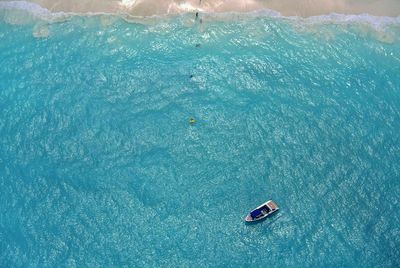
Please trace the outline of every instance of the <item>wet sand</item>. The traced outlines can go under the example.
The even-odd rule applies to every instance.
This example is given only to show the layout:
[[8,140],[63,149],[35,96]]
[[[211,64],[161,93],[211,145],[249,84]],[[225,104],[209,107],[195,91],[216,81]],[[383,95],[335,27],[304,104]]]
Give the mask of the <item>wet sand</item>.
[[77,12],[81,13],[92,12],[108,12],[112,13],[119,12],[140,16],[144,16],[168,14],[174,14],[193,11],[197,10],[205,12],[228,12],[232,11],[245,12],[253,11],[263,9],[269,9],[277,11],[286,16],[300,16],[305,17],[332,13],[353,14],[359,14],[366,13],[378,16],[390,16],[395,17],[400,15],[400,0],[188,0],[184,1],[176,0],[76,0],[33,0],[30,2],[34,2],[52,11]]

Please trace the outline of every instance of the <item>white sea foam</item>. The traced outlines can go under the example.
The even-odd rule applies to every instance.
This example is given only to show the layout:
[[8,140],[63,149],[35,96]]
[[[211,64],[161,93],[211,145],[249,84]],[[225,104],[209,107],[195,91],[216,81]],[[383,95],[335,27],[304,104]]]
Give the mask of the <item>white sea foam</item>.
[[[65,18],[69,15],[62,12],[50,12],[48,9],[44,8],[37,4],[31,2],[21,1],[0,1],[0,10],[10,11],[12,13],[6,16],[6,21],[12,24],[22,24],[28,22],[30,22],[31,18],[49,21],[59,20],[60,19]],[[23,14],[19,13],[23,11]]]
[[[330,13],[332,14],[324,15],[312,16],[307,18],[303,18],[304,21],[313,22],[317,23],[318,22],[323,22],[346,23],[358,23],[360,22],[369,24],[374,26],[378,26],[395,24],[400,24],[400,16],[396,17],[378,16],[367,14],[346,14]],[[298,20],[298,17],[294,18]]]
[[44,8],[39,5],[35,3],[23,1],[0,1],[0,9],[11,10],[24,10],[28,11],[32,14],[40,16],[47,16],[51,14],[51,13],[48,9]]

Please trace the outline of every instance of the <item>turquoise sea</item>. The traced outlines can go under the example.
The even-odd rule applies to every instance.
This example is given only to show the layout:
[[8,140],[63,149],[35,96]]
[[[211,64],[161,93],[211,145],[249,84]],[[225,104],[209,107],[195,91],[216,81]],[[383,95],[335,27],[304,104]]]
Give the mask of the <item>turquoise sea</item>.
[[[0,8],[0,267],[386,267],[400,267],[400,18],[334,15],[307,19],[287,18],[265,13],[209,15],[201,14],[203,24],[194,21],[194,14],[129,21],[113,15],[71,16],[53,20],[41,17],[31,11]],[[276,215],[258,224],[246,225],[243,219],[249,211],[268,199],[273,199],[281,208]],[[198,121],[190,126],[189,118]]]

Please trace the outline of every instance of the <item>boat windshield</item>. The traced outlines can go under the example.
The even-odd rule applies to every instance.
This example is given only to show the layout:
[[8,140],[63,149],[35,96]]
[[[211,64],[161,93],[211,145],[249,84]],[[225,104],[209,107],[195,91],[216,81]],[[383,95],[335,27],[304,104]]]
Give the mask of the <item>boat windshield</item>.
[[271,210],[266,204],[263,208],[262,206],[262,210],[266,212],[264,213],[269,213]]

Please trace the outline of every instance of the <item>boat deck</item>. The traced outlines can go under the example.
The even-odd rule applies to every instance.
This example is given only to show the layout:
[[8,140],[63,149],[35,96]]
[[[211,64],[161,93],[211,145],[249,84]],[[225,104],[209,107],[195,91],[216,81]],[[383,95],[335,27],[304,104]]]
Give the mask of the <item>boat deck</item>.
[[268,201],[267,205],[273,210],[279,209],[278,208],[278,206],[272,201]]

